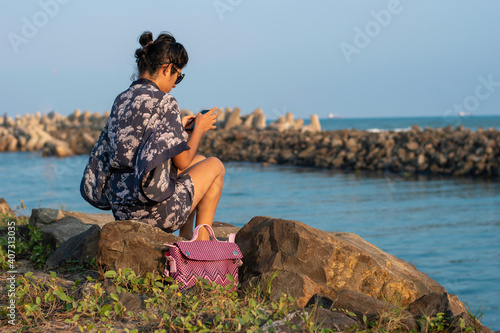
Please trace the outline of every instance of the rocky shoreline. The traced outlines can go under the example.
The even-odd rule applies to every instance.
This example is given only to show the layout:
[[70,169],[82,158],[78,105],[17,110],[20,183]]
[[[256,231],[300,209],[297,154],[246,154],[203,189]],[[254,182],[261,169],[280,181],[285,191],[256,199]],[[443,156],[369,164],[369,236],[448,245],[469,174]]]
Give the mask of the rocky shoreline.
[[[298,326],[305,327],[300,314],[315,308],[321,315],[313,320],[323,328],[334,328],[339,331],[355,328],[367,330],[369,322],[384,321],[383,313],[397,313],[400,320],[398,331],[428,331],[418,323],[423,319],[443,314],[448,332],[461,332],[470,326],[476,332],[492,332],[472,316],[456,295],[449,294],[445,288],[412,265],[383,251],[354,234],[342,232],[324,232],[297,221],[261,216],[256,216],[241,228],[219,222],[214,222],[215,236],[224,242],[230,233],[236,233],[236,241],[244,257],[239,275],[242,291],[267,282],[270,300],[278,300],[285,294],[294,298],[296,306],[295,311],[286,314],[287,322],[296,317]],[[148,272],[163,273],[165,244],[181,240],[179,237],[138,221],[115,221],[110,214],[88,214],[41,208],[33,210],[29,220],[30,225],[41,230],[43,247],[47,244],[57,249],[51,253],[42,272],[35,272],[34,276],[42,278],[47,277],[46,271],[69,265],[77,266],[92,260],[97,261],[100,284],[96,280],[84,282],[75,293],[71,288],[71,295],[83,295],[85,291],[102,286],[105,297],[113,297],[129,310],[149,315],[159,309],[146,307],[148,297],[140,293],[119,292],[104,272],[132,269],[138,277],[145,278]],[[280,320],[275,320],[271,325],[267,324],[260,328],[265,331],[287,332],[291,329]],[[16,270],[20,275],[33,270],[29,262]],[[0,208],[4,212],[11,211],[7,203],[0,201]],[[66,286],[75,285],[72,279],[68,278],[60,283]],[[0,228],[0,234],[5,234],[7,228]],[[83,279],[77,274],[74,279]]]
[[[492,128],[472,131],[463,127],[428,128],[422,129],[415,125],[408,131],[373,132],[351,129],[332,131],[322,131],[318,117],[312,114],[309,126],[305,125],[302,119],[296,119],[289,113],[268,125],[261,108],[243,117],[239,108],[218,110],[218,130],[207,133],[199,148],[201,154],[218,157],[224,161],[238,161],[323,168],[350,171],[362,171],[389,172],[405,176],[420,174],[427,175],[464,176],[497,179],[500,173],[500,132]],[[76,111],[68,117],[53,112],[43,116],[38,113],[14,119],[6,117],[0,118],[0,151],[42,151],[43,156],[55,156],[62,157],[89,153],[92,148],[109,116],[109,112],[102,114]],[[182,110],[183,115],[190,114],[188,110]]]

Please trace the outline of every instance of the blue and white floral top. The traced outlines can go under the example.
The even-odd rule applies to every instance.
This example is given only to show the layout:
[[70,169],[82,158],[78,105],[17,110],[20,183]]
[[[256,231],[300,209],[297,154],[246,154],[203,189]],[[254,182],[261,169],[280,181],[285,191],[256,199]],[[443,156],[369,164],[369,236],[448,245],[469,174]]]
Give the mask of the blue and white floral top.
[[[118,95],[114,102],[109,119],[104,128],[93,150],[82,180],[81,189],[82,194],[87,201],[91,198],[92,204],[99,208],[108,209],[108,205],[135,205],[139,203],[153,204],[161,202],[170,197],[174,192],[177,175],[177,169],[172,162],[172,158],[185,150],[190,149],[187,143],[188,136],[182,124],[180,112],[177,102],[173,96],[161,91],[155,83],[146,79],[140,79],[133,82],[127,90]],[[96,190],[96,186],[101,188],[104,198],[91,195]],[[103,202],[102,207],[98,207],[95,202],[99,200]]]

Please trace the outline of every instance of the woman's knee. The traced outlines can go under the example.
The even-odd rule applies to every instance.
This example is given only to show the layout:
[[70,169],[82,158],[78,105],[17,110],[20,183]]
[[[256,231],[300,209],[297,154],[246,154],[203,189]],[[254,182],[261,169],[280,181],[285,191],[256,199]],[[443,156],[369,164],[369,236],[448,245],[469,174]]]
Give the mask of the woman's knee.
[[225,173],[225,169],[224,165],[220,159],[216,157],[209,157],[205,160],[208,161],[211,165],[211,169],[212,167],[214,171],[216,171],[218,175],[222,175],[222,177]]

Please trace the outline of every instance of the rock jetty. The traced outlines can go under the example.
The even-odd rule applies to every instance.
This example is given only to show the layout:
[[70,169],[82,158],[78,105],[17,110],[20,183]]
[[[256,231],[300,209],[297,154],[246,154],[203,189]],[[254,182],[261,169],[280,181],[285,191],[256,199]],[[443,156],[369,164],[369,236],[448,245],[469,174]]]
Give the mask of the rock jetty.
[[[218,119],[216,131],[207,132],[199,148],[201,154],[218,157],[224,161],[258,162],[267,165],[274,164],[312,167],[350,171],[365,171],[388,172],[404,176],[420,174],[427,175],[466,176],[490,178],[498,178],[500,171],[500,132],[492,128],[473,131],[462,127],[428,128],[422,129],[416,125],[406,131],[373,132],[353,129],[323,131],[317,115],[311,115],[309,125],[304,125],[303,119],[294,119],[293,114],[289,113],[268,124],[262,109],[257,109],[250,114],[242,115],[240,108],[235,108],[217,109]],[[54,112],[41,116],[38,112],[33,115],[17,116],[15,120],[6,116],[0,118],[0,151],[42,151],[43,156],[54,156],[63,157],[90,152],[109,116],[109,112],[102,114],[77,111],[67,117]],[[182,115],[193,114],[188,110],[181,110]]]
[[199,148],[199,152],[208,156],[216,156],[225,161],[238,161],[259,162],[265,164],[274,164],[313,167],[351,171],[364,171],[388,172],[406,176],[415,174],[498,178],[500,171],[500,132],[494,129],[472,131],[463,127],[428,128],[422,129],[414,125],[410,130],[398,132],[389,131],[376,133],[352,129],[332,131],[303,132],[292,128],[281,132],[274,130],[242,130],[237,128],[226,131],[208,132]]
[[18,115],[14,120],[6,115],[0,118],[0,152],[11,151],[42,151],[43,156],[53,156],[64,157],[81,154],[88,154],[91,150],[97,139],[109,116],[109,111],[102,114],[85,111],[75,110],[74,113],[68,116],[63,116],[54,111],[50,113],[42,115],[38,111],[34,114],[26,114],[22,117]]

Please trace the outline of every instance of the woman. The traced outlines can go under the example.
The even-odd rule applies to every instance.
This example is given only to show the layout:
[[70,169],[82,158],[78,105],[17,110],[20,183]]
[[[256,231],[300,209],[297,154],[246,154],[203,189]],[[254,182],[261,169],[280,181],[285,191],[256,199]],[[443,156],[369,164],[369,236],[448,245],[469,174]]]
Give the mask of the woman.
[[[171,35],[163,32],[154,42],[152,32],[145,32],[140,37],[139,41],[142,47],[136,50],[135,54],[140,78],[133,82],[130,87],[116,98],[109,119],[94,148],[91,157],[97,155],[100,161],[100,166],[108,177],[103,183],[103,192],[117,220],[139,220],[160,228],[170,233],[180,229],[179,235],[188,239],[192,238],[194,219],[196,213],[196,225],[205,224],[212,225],[215,212],[222,192],[225,170],[220,160],[214,157],[206,158],[196,154],[202,135],[206,132],[215,128],[216,118],[215,107],[207,113],[182,118],[176,100],[168,93],[185,78],[182,70],[188,62],[188,56],[184,47]],[[89,192],[86,187],[90,181],[98,182],[98,176],[88,176],[87,169],[82,184],[82,195]],[[189,137],[185,129],[187,122],[195,121],[194,129]],[[203,227],[199,234],[198,240],[209,240],[209,235]]]

